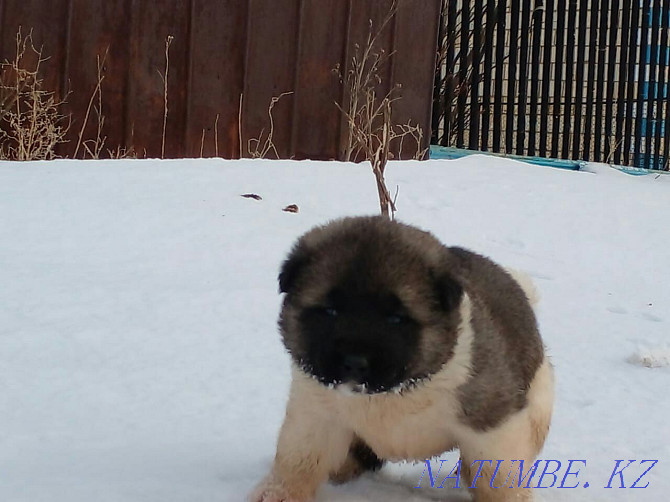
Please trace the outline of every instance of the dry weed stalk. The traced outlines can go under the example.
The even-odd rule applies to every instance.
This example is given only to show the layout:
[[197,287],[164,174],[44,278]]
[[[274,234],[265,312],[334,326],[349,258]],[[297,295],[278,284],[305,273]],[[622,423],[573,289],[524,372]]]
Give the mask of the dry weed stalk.
[[613,161],[615,153],[620,148],[624,138],[619,138],[618,140],[612,135],[609,140],[609,152],[606,159],[606,164],[611,164]]
[[[217,114],[214,124],[214,143],[215,157],[217,158],[219,157],[218,136],[218,125],[220,114]],[[200,153],[199,157],[204,159],[204,153],[206,133],[206,129],[204,127],[202,130],[200,149]]]
[[218,138],[218,128],[219,114],[217,114],[214,127],[215,150],[215,157],[219,158]]
[[239,150],[239,158],[242,158],[243,154],[243,150],[242,127],[242,117],[243,95],[241,92],[239,101],[238,118],[238,128]]
[[[31,30],[24,38],[19,27],[16,37],[16,50],[14,60],[0,63],[0,149],[2,158],[17,160],[48,160],[56,157],[55,149],[58,144],[66,142],[65,137],[70,123],[64,124],[68,118],[59,111],[65,100],[57,100],[55,93],[43,89],[43,81],[39,75],[41,65],[50,58],[43,56],[43,50],[34,48]],[[36,60],[32,68],[26,68],[26,60]]]
[[161,155],[161,159],[165,158],[165,142],[167,122],[168,112],[168,88],[169,66],[169,49],[171,44],[174,39],[173,35],[167,35],[165,43],[165,74],[160,74],[164,85],[164,106],[163,123],[162,134]]
[[398,142],[398,153],[402,154],[405,138],[413,138],[416,142],[416,150],[412,158],[423,159],[427,150],[421,148],[424,133],[419,125],[413,125],[409,120],[406,124],[392,125],[392,104],[401,97],[396,95],[400,88],[399,84],[394,85],[389,92],[379,98],[376,87],[383,83],[380,74],[381,68],[392,54],[386,54],[383,50],[375,51],[375,45],[383,31],[396,14],[398,5],[397,0],[392,3],[388,13],[377,31],[373,31],[373,24],[370,19],[367,39],[363,49],[356,43],[350,71],[343,75],[339,66],[334,69],[347,89],[348,101],[345,106],[336,103],[337,108],[344,114],[348,128],[348,134],[345,146],[344,157],[346,161],[355,160],[362,156],[371,163],[376,180],[381,213],[393,220],[396,206],[385,183],[384,173],[387,162],[392,158],[391,147],[393,142]]
[[[101,61],[100,55],[96,55],[97,65],[97,81],[93,92],[90,98],[82,126],[79,133],[78,141],[72,158],[76,158],[80,147],[83,143],[84,148],[91,158],[95,159],[99,159],[107,137],[102,137],[102,132],[105,120],[102,110],[102,82],[105,78],[102,73],[109,51],[108,46]],[[86,128],[92,107],[93,107],[97,117],[97,130],[95,139],[86,140],[82,142],[83,135]],[[97,97],[97,103],[94,107],[93,104]]]
[[272,97],[268,108],[269,124],[269,130],[264,141],[262,140],[265,129],[262,129],[258,138],[252,138],[248,140],[247,147],[249,155],[253,158],[267,158],[268,153],[274,152],[275,158],[279,159],[279,155],[273,142],[274,126],[274,121],[272,113],[273,107],[280,101],[282,97],[293,94],[293,90],[292,91],[284,92],[277,96]]

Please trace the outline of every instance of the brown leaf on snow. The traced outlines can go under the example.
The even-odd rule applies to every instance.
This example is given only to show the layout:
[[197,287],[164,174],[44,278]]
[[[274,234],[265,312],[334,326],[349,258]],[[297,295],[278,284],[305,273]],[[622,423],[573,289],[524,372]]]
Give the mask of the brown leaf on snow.
[[299,207],[295,204],[291,204],[284,208],[283,211],[288,212],[294,213],[298,213],[299,211]]
[[242,194],[241,197],[254,199],[257,200],[262,200],[262,197],[259,195],[251,193],[246,193],[248,194]]

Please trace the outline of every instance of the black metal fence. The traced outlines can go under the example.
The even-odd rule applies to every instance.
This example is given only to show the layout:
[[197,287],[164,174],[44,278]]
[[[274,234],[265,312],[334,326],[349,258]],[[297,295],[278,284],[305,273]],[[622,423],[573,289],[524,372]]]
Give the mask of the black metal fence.
[[668,169],[670,154],[670,73],[670,0],[443,0],[440,56],[436,81],[432,128],[434,144],[523,155],[605,162],[656,169]]

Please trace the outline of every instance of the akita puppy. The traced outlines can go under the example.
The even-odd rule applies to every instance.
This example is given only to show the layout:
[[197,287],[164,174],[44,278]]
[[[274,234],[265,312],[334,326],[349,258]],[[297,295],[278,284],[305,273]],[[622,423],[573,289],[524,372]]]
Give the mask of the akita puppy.
[[361,217],[338,220],[312,230],[299,239],[283,265],[279,278],[280,291],[285,294],[279,324],[283,341],[292,359],[292,385],[272,471],[251,496],[252,502],[309,502],[324,481],[345,482],[368,470],[379,469],[386,460],[423,460],[458,447],[461,453],[463,475],[477,502],[532,501],[532,490],[515,485],[502,487],[515,459],[532,463],[541,450],[549,429],[553,404],[553,371],[545,352],[531,304],[536,293],[528,277],[510,272],[482,256],[461,248],[447,247],[426,231],[379,217]]

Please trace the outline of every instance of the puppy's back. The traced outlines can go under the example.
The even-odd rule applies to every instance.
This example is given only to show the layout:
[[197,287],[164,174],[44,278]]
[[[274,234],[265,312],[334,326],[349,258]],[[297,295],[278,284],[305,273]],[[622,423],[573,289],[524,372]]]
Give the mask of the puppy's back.
[[465,417],[473,427],[483,430],[494,426],[507,415],[524,407],[526,403],[526,393],[535,374],[544,359],[544,349],[531,303],[532,291],[527,283],[524,288],[509,272],[486,257],[458,247],[448,248],[450,273],[461,283],[470,299],[472,316],[471,321],[475,336],[472,348],[472,379],[461,388]]

